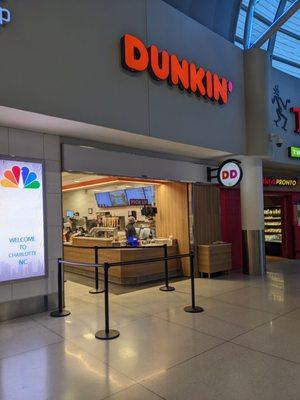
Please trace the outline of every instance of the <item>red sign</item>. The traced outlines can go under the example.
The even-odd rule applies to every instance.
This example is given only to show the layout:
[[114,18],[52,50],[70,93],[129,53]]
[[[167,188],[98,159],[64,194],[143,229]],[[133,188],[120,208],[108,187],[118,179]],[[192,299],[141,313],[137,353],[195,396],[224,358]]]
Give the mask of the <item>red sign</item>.
[[264,177],[263,180],[263,185],[266,186],[288,187],[292,187],[297,186],[298,182],[298,179],[296,178],[278,178],[268,177]]
[[300,108],[296,108],[294,107],[289,110],[295,114],[296,124],[295,133],[296,133],[300,134]]
[[125,69],[134,72],[141,72],[148,69],[152,77],[159,81],[167,80],[171,86],[177,86],[181,89],[209,99],[225,105],[228,101],[228,93],[233,92],[233,83],[224,77],[219,77],[219,75],[189,62],[185,59],[179,60],[177,56],[173,54],[169,54],[166,50],[161,51],[153,44],[148,49],[141,40],[131,34],[126,34],[121,38],[122,54],[122,64]]
[[148,200],[146,199],[130,199],[130,205],[133,206],[143,206],[148,205]]

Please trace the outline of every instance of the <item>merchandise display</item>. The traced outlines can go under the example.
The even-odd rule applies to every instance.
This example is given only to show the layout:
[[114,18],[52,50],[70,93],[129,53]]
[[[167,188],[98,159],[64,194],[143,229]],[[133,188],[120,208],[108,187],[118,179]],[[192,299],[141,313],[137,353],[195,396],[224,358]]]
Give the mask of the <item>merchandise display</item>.
[[280,206],[276,206],[272,207],[268,207],[264,209],[265,232],[265,240],[266,242],[270,242],[281,243],[282,241],[282,221],[281,210]]

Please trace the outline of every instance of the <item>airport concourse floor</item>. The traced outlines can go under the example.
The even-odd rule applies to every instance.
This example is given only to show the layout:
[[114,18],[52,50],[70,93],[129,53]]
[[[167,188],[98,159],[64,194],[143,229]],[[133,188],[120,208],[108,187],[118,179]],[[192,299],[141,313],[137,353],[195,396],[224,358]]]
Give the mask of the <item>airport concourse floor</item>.
[[237,273],[215,279],[196,279],[197,304],[204,307],[205,312],[201,314],[188,314],[183,311],[183,306],[190,304],[190,285],[188,280],[174,282],[177,291],[167,293],[159,291],[157,286],[124,294],[111,294],[111,325],[120,331],[120,338],[106,342],[94,339],[95,332],[103,327],[103,295],[89,295],[87,286],[67,281],[66,286],[66,307],[73,313],[67,318],[50,318],[47,313],[14,320],[0,324],[1,400],[87,400],[91,399],[134,400],[298,400],[300,396],[300,261],[285,261],[270,264],[266,278],[250,277]]

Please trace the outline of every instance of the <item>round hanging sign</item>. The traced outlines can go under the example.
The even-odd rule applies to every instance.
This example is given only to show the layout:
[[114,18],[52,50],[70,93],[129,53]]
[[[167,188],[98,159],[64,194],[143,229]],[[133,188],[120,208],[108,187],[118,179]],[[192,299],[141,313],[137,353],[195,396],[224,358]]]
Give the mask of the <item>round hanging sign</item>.
[[242,169],[240,166],[240,162],[236,160],[227,160],[224,162],[219,166],[218,173],[217,177],[219,182],[222,186],[229,187],[233,187],[239,184],[242,179],[243,175]]

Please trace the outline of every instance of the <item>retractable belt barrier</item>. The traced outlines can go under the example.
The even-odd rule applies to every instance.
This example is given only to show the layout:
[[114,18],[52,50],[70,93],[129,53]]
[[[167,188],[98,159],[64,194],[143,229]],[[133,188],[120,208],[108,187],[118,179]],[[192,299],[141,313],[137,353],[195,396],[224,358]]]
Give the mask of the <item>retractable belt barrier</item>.
[[[94,263],[89,263],[69,261],[58,259],[58,309],[49,314],[53,317],[66,317],[72,313],[64,308],[64,269],[64,265],[68,265],[76,267],[81,267],[81,266],[93,268],[104,268],[104,289],[105,311],[105,329],[95,333],[95,338],[103,340],[109,340],[117,338],[120,334],[120,331],[110,329],[109,309],[109,270],[111,267],[135,265],[146,263],[152,263],[162,261],[164,261],[166,270],[168,269],[168,261],[177,259],[188,258],[190,259],[190,275],[191,289],[192,305],[184,307],[184,312],[195,313],[199,313],[205,310],[201,307],[196,306],[195,297],[195,284],[194,280],[195,276],[194,265],[194,252],[178,255],[135,260],[135,261],[116,262],[112,263],[105,262],[104,264]],[[170,287],[167,279],[164,288]],[[164,291],[170,291],[175,289],[167,289],[159,288]],[[168,279],[168,271],[167,273],[167,277]]]

